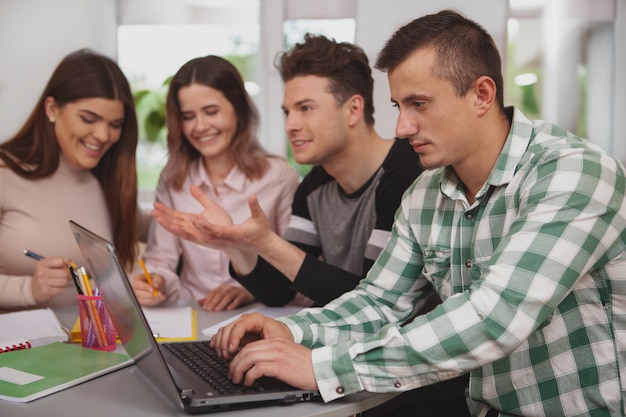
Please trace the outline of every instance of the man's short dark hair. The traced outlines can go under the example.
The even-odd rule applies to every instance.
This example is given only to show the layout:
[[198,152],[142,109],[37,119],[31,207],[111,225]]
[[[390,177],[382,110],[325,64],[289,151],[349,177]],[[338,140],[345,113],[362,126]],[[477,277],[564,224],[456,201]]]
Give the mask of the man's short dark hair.
[[488,76],[493,79],[496,85],[497,93],[496,99],[500,108],[504,109],[503,98],[503,82],[500,55],[492,38],[484,28],[477,23],[468,19],[459,13],[451,10],[445,10],[438,13],[424,16],[414,20],[396,31],[386,43],[377,58],[375,68],[385,72],[391,71],[407,59],[416,49],[433,48],[437,56],[435,64],[432,70],[435,75],[452,83],[459,97],[463,97],[468,92],[475,80],[482,76]]

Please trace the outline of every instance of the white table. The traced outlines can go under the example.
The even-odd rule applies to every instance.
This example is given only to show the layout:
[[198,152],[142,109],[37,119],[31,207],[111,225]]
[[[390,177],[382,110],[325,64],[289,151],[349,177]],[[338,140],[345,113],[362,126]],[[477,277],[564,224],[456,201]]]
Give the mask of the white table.
[[[28,403],[19,403],[0,401],[0,416],[5,417],[19,416],[26,417],[62,416],[67,417],[102,417],[184,416],[188,416],[181,410],[177,410],[168,402],[160,397],[159,393],[149,385],[137,367],[133,365],[68,389]],[[220,413],[212,413],[207,415],[222,415],[226,417],[341,417],[354,415],[388,401],[398,394],[377,394],[361,393],[329,403],[315,402],[297,404],[286,406],[273,406],[237,411],[231,411]],[[208,313],[198,309],[198,338],[202,339],[201,329],[217,324],[254,306],[250,306],[230,312]],[[63,325],[69,328],[74,324],[78,313],[75,307],[55,310]]]

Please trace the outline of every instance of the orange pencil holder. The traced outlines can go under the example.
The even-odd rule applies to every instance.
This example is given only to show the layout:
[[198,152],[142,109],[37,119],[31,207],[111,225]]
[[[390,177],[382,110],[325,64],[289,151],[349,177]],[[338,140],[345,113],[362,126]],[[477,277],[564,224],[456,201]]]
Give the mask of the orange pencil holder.
[[79,310],[79,316],[81,332],[81,342],[83,347],[100,350],[110,351],[116,349],[116,331],[104,304],[100,296],[77,295]]

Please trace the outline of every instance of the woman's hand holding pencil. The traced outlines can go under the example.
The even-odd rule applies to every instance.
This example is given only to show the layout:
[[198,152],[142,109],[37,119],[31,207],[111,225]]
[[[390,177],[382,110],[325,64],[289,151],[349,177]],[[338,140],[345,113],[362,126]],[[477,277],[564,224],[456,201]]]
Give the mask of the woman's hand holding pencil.
[[134,275],[131,283],[134,291],[140,304],[148,306],[159,304],[165,300],[165,279],[159,274],[150,274],[142,258],[139,258],[139,263],[142,269],[143,273],[139,273]]

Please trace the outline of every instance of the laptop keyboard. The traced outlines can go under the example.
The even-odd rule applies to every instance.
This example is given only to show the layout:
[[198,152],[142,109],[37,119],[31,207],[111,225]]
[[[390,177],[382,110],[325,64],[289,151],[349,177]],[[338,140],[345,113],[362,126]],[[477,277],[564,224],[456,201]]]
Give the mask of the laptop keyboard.
[[208,341],[195,341],[191,342],[165,343],[160,345],[168,350],[181,360],[200,377],[222,394],[235,394],[258,393],[290,390],[295,388],[275,378],[259,378],[251,387],[247,387],[242,384],[235,384],[228,379],[228,371],[229,361],[218,357],[215,350],[211,348]]

